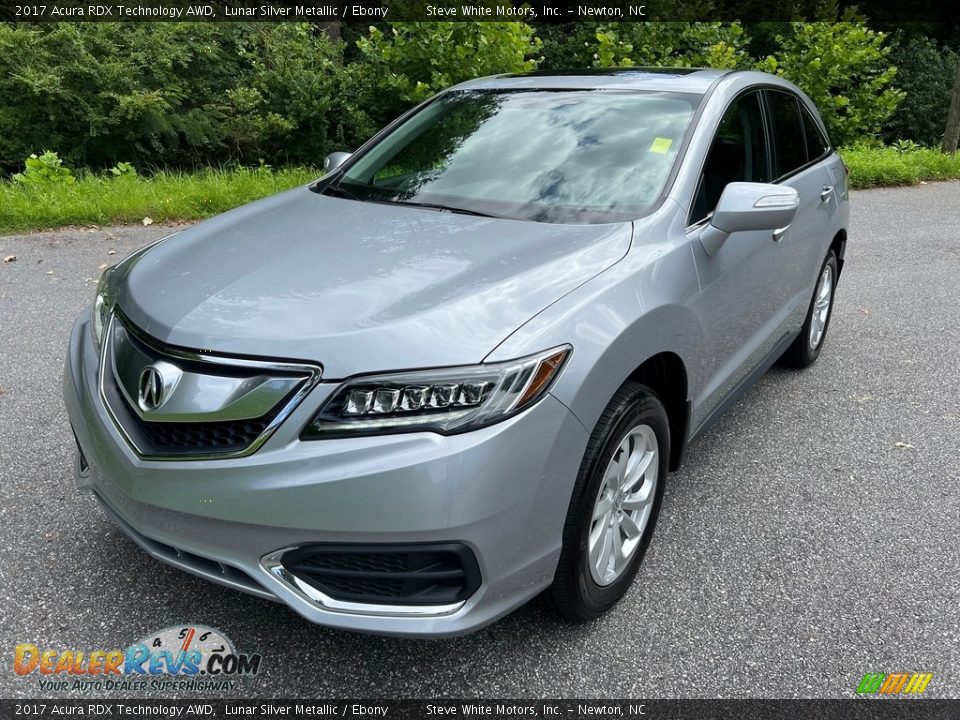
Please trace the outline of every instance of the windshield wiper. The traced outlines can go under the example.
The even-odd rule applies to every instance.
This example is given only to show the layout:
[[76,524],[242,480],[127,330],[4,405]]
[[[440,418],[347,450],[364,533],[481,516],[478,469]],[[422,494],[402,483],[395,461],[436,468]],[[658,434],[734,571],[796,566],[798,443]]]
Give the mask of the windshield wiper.
[[348,190],[344,188],[338,183],[334,184],[329,184],[320,190],[322,194],[329,194],[353,200],[361,201],[360,197]]
[[404,205],[466,215],[481,217],[499,217],[492,214],[474,210],[437,203],[395,200],[373,197],[363,198],[343,187],[338,181],[319,189],[320,193],[333,195],[353,200],[396,205]]
[[416,207],[439,210],[440,211],[480,217],[499,217],[489,213],[437,203],[402,201],[384,201],[392,204],[405,205]]

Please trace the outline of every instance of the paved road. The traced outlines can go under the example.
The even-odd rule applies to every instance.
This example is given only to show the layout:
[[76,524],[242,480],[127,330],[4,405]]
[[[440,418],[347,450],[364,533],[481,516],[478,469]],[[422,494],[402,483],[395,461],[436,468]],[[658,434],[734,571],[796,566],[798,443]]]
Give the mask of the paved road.
[[63,648],[124,647],[152,630],[193,620],[221,628],[243,649],[264,655],[264,669],[254,694],[270,696],[446,696],[849,697],[863,672],[926,671],[936,673],[926,695],[960,697],[960,254],[960,182],[856,193],[848,260],[827,345],[817,365],[803,373],[774,369],[730,411],[723,422],[693,446],[684,470],[670,477],[660,524],[635,588],[610,615],[590,625],[564,625],[535,602],[476,635],[452,641],[427,642],[362,636],[312,626],[282,606],[215,586],[152,561],[112,526],[91,498],[76,495],[71,485],[72,442],[59,395],[59,380],[70,323],[93,295],[98,269],[167,232],[160,227],[69,231],[0,238],[0,255],[19,257],[0,269],[0,697],[39,695],[36,675],[22,679],[11,673],[13,645],[22,641]]

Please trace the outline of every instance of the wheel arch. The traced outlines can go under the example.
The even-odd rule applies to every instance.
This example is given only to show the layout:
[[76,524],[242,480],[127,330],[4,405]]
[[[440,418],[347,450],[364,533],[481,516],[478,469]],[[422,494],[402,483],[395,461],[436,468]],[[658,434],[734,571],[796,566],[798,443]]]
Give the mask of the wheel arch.
[[644,360],[629,376],[626,380],[639,382],[654,391],[666,409],[671,439],[670,447],[669,470],[674,471],[680,467],[686,448],[691,418],[691,403],[689,399],[689,385],[686,366],[680,356],[671,351],[662,351]]
[[574,342],[574,353],[568,366],[551,392],[572,411],[588,431],[592,431],[610,400],[625,382],[636,381],[649,387],[657,394],[667,411],[671,438],[669,469],[676,470],[680,465],[685,452],[691,426],[693,405],[691,398],[696,396],[698,359],[703,348],[703,330],[694,313],[685,305],[665,305],[651,310],[628,324],[622,324],[623,317],[612,313],[595,314],[591,335],[599,341],[594,343]]
[[830,249],[833,250],[837,258],[838,269],[837,274],[837,280],[841,276],[844,264],[844,259],[847,240],[847,233],[845,229],[840,229],[835,235],[831,242]]

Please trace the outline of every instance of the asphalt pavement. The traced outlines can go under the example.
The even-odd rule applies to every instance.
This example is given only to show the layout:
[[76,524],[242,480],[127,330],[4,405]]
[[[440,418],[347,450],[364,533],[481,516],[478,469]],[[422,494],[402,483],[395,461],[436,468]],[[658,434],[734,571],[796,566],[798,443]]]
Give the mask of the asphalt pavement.
[[635,586],[610,614],[591,624],[572,625],[555,618],[537,601],[472,636],[438,642],[363,636],[314,626],[283,606],[202,581],[151,559],[113,526],[91,497],[76,494],[72,481],[73,443],[60,396],[60,378],[71,321],[91,301],[101,267],[170,232],[166,227],[90,228],[0,237],[0,697],[68,696],[40,691],[37,673],[22,678],[13,673],[13,647],[21,642],[62,649],[120,648],[159,628],[195,622],[221,629],[242,651],[262,653],[264,665],[255,685],[240,687],[234,695],[277,697],[851,697],[864,672],[933,672],[926,696],[960,698],[960,182],[853,193],[850,239],[830,332],[818,363],[802,372],[774,368],[692,447],[683,470],[669,477],[661,520]]

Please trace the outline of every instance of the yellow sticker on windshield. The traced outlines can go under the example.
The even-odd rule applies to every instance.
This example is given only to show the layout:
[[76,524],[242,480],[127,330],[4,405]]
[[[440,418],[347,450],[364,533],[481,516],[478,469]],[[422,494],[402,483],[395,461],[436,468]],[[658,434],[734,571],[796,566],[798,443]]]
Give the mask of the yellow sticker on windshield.
[[664,154],[668,152],[672,144],[672,140],[668,138],[656,137],[648,150],[654,152]]

